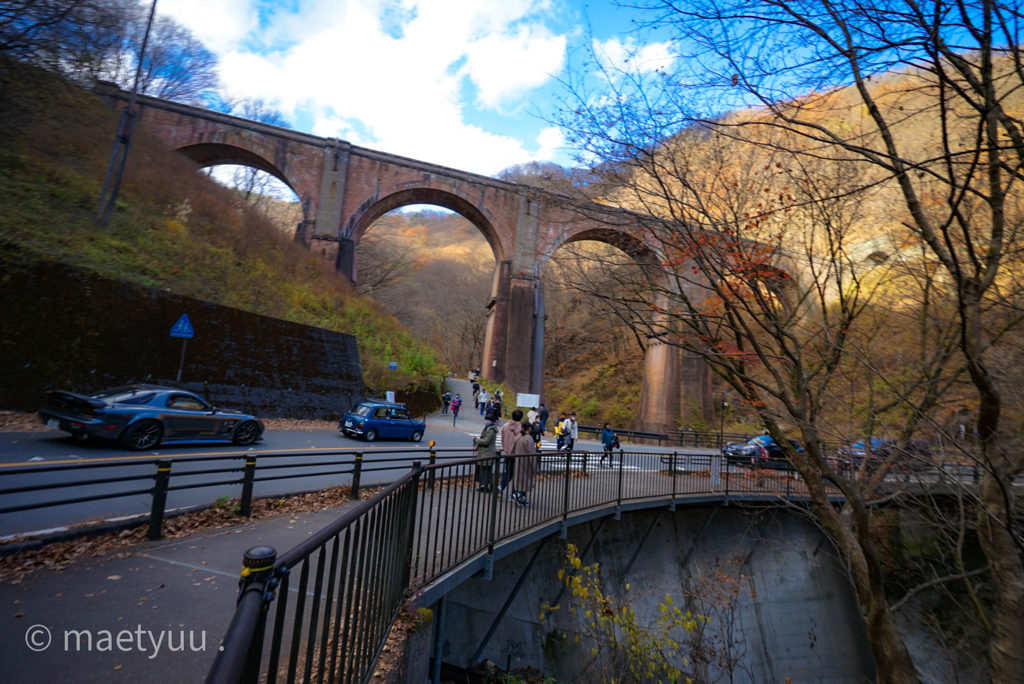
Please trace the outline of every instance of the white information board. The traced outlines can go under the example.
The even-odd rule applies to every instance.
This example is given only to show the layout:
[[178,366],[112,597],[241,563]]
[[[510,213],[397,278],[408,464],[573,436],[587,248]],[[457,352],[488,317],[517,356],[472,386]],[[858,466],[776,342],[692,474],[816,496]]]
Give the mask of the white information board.
[[386,401],[390,403],[395,403],[395,392],[393,391],[386,391]]
[[539,408],[540,402],[540,395],[536,394],[517,393],[516,406],[522,408]]

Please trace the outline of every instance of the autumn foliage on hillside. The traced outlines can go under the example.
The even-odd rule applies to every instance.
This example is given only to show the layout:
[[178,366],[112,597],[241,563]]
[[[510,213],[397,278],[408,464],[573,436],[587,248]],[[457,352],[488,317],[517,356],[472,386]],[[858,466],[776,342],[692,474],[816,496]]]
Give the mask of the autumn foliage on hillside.
[[[55,260],[146,285],[248,311],[356,335],[366,384],[373,387],[429,386],[441,373],[435,349],[414,337],[370,299],[359,295],[335,272],[272,225],[265,216],[236,201],[234,193],[202,175],[191,161],[172,152],[140,130],[135,133],[125,175],[109,230],[100,230],[94,222],[95,212],[117,124],[116,116],[91,94],[39,70],[15,63],[4,63],[5,80],[0,95],[0,185],[5,189],[0,217],[0,243],[24,258]],[[400,378],[386,370],[391,360],[399,361]]]

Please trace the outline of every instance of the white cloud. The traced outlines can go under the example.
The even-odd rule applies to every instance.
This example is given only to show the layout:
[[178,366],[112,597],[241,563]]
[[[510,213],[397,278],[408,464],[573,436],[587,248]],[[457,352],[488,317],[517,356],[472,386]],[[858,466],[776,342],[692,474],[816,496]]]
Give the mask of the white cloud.
[[172,17],[185,26],[212,51],[219,53],[236,44],[257,27],[258,19],[255,9],[258,0],[162,0],[157,7],[158,14]]
[[623,71],[634,70],[641,73],[647,73],[666,68],[673,62],[672,43],[668,42],[660,42],[639,46],[631,38],[624,41],[616,37],[603,41],[593,40],[593,51],[603,65],[617,71]]
[[562,154],[561,148],[565,145],[565,139],[561,129],[554,127],[547,127],[542,129],[536,140],[540,149],[536,155],[536,159],[541,160],[554,159]]
[[313,0],[283,9],[271,0],[164,0],[159,9],[186,24],[221,57],[221,79],[230,96],[259,97],[275,104],[293,122],[306,113],[313,118],[313,133],[339,137],[364,146],[484,174],[535,158],[550,147],[539,141],[541,152],[531,154],[526,147],[534,142],[487,132],[472,122],[472,106],[495,109],[546,83],[562,66],[567,38],[553,33],[544,23],[550,0]]
[[478,102],[487,107],[496,108],[504,101],[544,84],[562,68],[566,52],[566,37],[553,35],[544,26],[521,26],[512,34],[490,34],[467,47],[468,64],[466,68],[470,77],[478,90]]

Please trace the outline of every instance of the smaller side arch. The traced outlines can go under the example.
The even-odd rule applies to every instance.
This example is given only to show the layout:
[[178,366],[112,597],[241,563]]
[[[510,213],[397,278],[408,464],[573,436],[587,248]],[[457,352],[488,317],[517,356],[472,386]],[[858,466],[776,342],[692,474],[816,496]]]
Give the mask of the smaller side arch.
[[220,143],[197,143],[176,149],[198,164],[200,168],[205,168],[225,164],[239,165],[254,168],[269,174],[283,183],[299,195],[295,187],[280,169],[272,163],[255,152],[237,146]]
[[653,249],[642,241],[626,232],[606,227],[601,227],[582,230],[572,235],[557,246],[583,241],[595,241],[605,243],[617,248],[628,255],[638,264],[653,264],[660,263],[657,255]]

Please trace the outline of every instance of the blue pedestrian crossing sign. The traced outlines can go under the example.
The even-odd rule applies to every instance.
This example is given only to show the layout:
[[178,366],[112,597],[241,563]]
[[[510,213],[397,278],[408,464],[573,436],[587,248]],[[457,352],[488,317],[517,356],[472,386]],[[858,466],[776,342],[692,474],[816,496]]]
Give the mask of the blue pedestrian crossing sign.
[[187,315],[188,314],[183,314],[170,330],[170,337],[175,338],[181,338],[190,339],[194,337],[194,329]]

